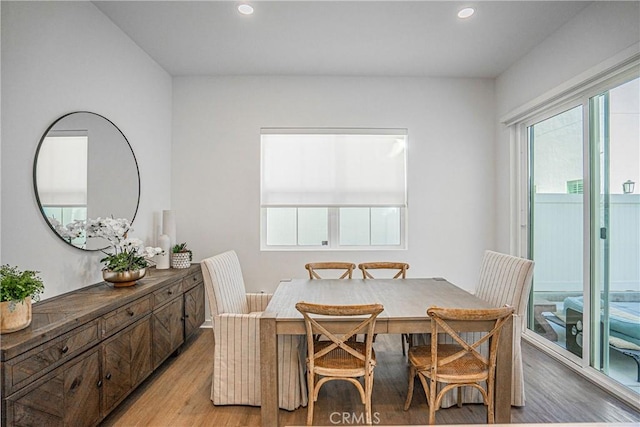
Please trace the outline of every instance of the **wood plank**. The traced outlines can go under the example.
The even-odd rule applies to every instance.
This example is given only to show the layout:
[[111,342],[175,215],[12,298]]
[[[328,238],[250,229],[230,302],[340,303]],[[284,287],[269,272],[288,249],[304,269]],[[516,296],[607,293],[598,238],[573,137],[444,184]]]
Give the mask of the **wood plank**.
[[[265,312],[260,320],[260,346],[261,368],[261,392],[262,396],[261,403],[261,417],[263,426],[279,426],[278,413],[278,363],[262,363],[262,360],[272,360],[277,361],[277,349],[276,318],[275,313],[269,312]],[[275,399],[267,399],[266,396],[275,396]]]
[[511,411],[505,411],[505,408],[510,408],[511,402],[511,393],[498,393],[497,391],[508,387],[512,390],[512,353],[513,349],[512,340],[503,339],[506,337],[513,337],[513,317],[511,316],[505,323],[501,332],[500,339],[498,346],[497,365],[502,369],[496,369],[495,386],[496,391],[495,396],[495,423],[511,423]]

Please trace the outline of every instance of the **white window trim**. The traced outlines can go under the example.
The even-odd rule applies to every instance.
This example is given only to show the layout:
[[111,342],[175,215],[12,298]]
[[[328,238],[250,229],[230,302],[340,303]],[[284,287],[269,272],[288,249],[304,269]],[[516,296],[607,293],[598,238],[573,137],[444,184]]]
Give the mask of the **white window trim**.
[[500,122],[506,126],[510,126],[528,119],[533,115],[537,115],[542,110],[566,103],[568,99],[575,98],[577,93],[582,93],[601,85],[605,82],[627,72],[631,72],[640,65],[640,43],[637,43],[595,66],[525,104],[511,111],[500,118]]

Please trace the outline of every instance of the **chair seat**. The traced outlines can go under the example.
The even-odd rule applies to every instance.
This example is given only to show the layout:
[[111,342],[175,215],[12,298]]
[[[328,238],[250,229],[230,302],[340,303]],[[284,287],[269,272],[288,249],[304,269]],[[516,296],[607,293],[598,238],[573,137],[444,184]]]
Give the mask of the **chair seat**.
[[[487,378],[488,372],[485,365],[475,357],[469,354],[438,368],[438,376],[442,382],[453,383],[475,381],[481,381]],[[417,370],[421,372],[428,377],[430,376],[431,362],[431,346],[426,345],[422,346],[415,346],[410,348],[408,358],[411,364],[415,366]],[[462,347],[450,344],[438,344],[438,358],[443,359],[460,351]],[[464,378],[461,378],[461,374],[464,374]]]
[[[315,360],[316,373],[326,376],[351,376],[356,377],[363,376],[365,371],[365,361],[358,358],[341,348],[336,348],[325,355]],[[350,341],[348,345],[362,353],[366,352],[366,344],[364,343]],[[316,341],[315,347],[316,353],[333,344],[331,341]],[[376,359],[374,350],[372,349],[371,363],[375,366]],[[339,369],[339,373],[335,372]]]

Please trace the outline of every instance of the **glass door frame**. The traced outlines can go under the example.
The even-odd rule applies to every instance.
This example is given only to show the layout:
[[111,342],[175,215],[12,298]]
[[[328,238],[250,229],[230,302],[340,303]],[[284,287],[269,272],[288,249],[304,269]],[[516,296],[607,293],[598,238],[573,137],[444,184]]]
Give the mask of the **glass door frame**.
[[[594,339],[601,339],[599,327],[594,327],[594,320],[599,324],[600,301],[596,294],[599,290],[597,282],[600,266],[596,264],[602,258],[599,254],[600,246],[594,239],[599,238],[600,228],[598,218],[592,209],[599,208],[600,185],[599,176],[592,176],[600,167],[593,169],[593,161],[598,161],[592,151],[593,142],[591,136],[593,129],[590,129],[591,99],[625,83],[640,77],[637,58],[632,67],[627,64],[616,73],[612,72],[609,77],[601,79],[575,92],[574,96],[567,96],[549,108],[541,108],[521,121],[512,124],[510,128],[512,144],[511,158],[513,167],[512,174],[517,183],[512,194],[516,198],[517,208],[511,215],[513,228],[511,246],[514,253],[527,257],[531,254],[533,223],[531,200],[532,182],[530,150],[528,139],[528,128],[534,124],[582,104],[583,108],[583,180],[584,184],[583,201],[583,256],[584,334],[582,358],[542,337],[533,331],[533,291],[530,295],[527,327],[523,334],[524,339],[543,349],[549,354],[562,361],[569,361],[568,366],[609,389],[624,400],[639,408],[637,394],[606,375],[594,366],[601,366],[602,361],[598,355],[594,358]],[[598,302],[598,307],[594,307],[593,301]]]
[[[589,189],[590,177],[588,131],[588,103],[589,97],[584,95],[571,97],[563,103],[532,116],[528,120],[521,123],[519,127],[520,136],[521,176],[526,177],[522,180],[521,191],[526,197],[522,197],[523,209],[523,215],[526,219],[522,226],[522,234],[520,246],[521,255],[531,259],[533,254],[534,211],[533,194],[534,182],[532,148],[530,141],[530,129],[536,124],[578,107],[582,107],[582,154],[583,188],[582,211],[582,227],[583,243],[582,247],[583,271],[582,295],[585,309],[583,313],[583,335],[589,338],[591,331],[591,311],[586,308],[591,306],[590,283],[591,272],[590,267],[590,240],[584,236],[590,236],[590,211],[584,207],[589,206],[591,197]],[[566,349],[540,336],[532,330],[534,323],[534,290],[533,285],[529,297],[527,315],[527,324],[523,335],[552,352],[570,361],[581,368],[589,368],[591,343],[589,339],[583,340],[583,356],[580,357]]]

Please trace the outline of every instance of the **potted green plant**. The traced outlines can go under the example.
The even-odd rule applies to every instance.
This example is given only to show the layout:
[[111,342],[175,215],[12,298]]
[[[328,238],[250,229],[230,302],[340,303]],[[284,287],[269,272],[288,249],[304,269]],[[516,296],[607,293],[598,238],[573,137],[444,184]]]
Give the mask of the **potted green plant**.
[[36,276],[38,272],[29,270],[21,271],[16,266],[2,265],[0,268],[0,333],[6,333],[18,331],[29,326],[32,319],[32,301],[38,301],[42,292],[44,291],[44,285],[40,277]]
[[183,242],[175,245],[172,247],[171,260],[171,267],[176,269],[185,268],[189,267],[192,260],[193,255],[191,250],[187,248],[187,243]]

